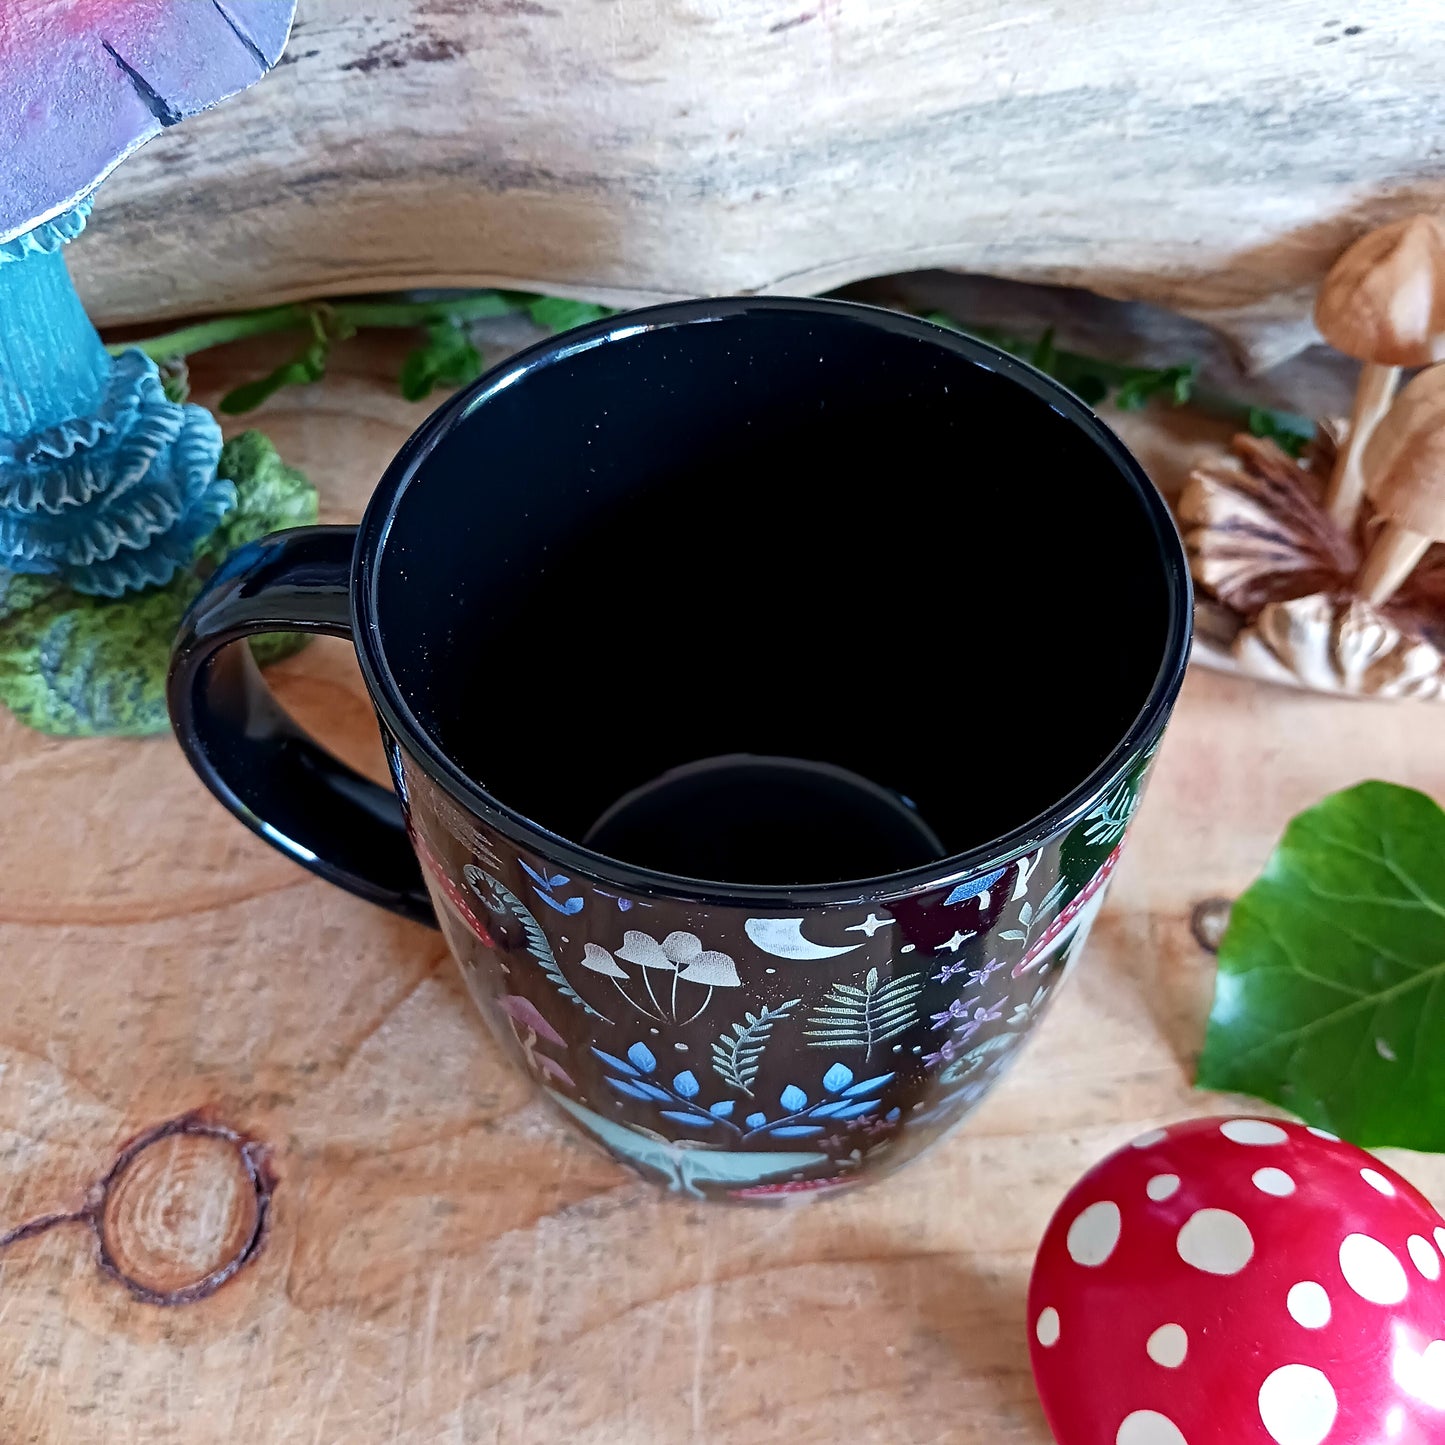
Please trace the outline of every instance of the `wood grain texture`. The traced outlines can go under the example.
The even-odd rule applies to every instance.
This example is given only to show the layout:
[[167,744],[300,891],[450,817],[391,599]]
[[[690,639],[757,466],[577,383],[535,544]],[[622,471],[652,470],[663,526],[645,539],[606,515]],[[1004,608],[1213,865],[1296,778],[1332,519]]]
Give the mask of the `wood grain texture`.
[[[765,1212],[681,1204],[636,1181],[559,1126],[490,1046],[436,937],[310,879],[222,814],[168,741],[50,741],[0,717],[0,945],[7,1003],[0,1011],[0,1237],[33,1220],[37,1228],[0,1246],[0,1437],[9,1445],[330,1445],[551,1445],[757,1445],[761,1442],[1048,1445],[1028,1373],[1023,1299],[1032,1254],[1051,1209],[1086,1166],[1148,1124],[1229,1105],[1188,1089],[1211,987],[1211,961],[1190,930],[1195,905],[1242,889],[1293,812],[1367,774],[1445,794],[1445,761],[1432,708],[1337,703],[1202,673],[1190,678],[1130,846],[1077,978],[1007,1079],[962,1131],[894,1180],[831,1202]],[[254,1142],[273,1181],[266,1236],[227,1282],[192,1303],[156,1306],[97,1265],[97,1238],[81,1217],[128,1142],[192,1113]],[[107,1217],[127,1237],[126,1265],[171,1288],[243,1244],[258,1195],[220,1137],[172,1130],[143,1149]],[[354,519],[383,463],[425,411],[393,395],[398,349],[355,342],[342,350],[325,384],[280,395],[258,420],[320,484],[326,520]],[[354,763],[381,772],[373,724],[346,646],[321,643],[275,670],[285,701]],[[1156,414],[1124,419],[1130,439],[1163,473],[1186,464],[1199,434],[1171,435]],[[202,400],[276,353],[235,351],[197,375]],[[1391,1161],[1445,1202],[1445,1159],[1393,1155]]]
[[548,0],[302,0],[288,55],[262,86],[154,141],[106,186],[88,238],[70,257],[93,315],[106,322],[372,289],[497,283],[632,302],[704,293],[820,291],[865,276],[934,265],[1073,285],[1160,302],[1220,323],[1260,362],[1288,353],[1313,334],[1307,315],[1314,285],[1349,240],[1372,224],[1445,205],[1438,155],[1445,102],[1445,9],[1375,0],[1328,8],[1313,0],[1231,0],[1214,7],[1117,0],[1053,6],[1019,0],[638,0],[628,4],[555,5]]

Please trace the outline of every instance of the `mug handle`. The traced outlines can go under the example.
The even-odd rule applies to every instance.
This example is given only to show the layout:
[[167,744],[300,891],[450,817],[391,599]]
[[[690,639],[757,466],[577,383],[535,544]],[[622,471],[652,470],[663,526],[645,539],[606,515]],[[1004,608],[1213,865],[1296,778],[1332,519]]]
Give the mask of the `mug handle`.
[[257,633],[304,632],[351,638],[350,583],[356,527],[317,526],[286,530],[240,548],[224,561],[188,610],[172,650],[166,695],[173,728],[187,759],[214,795],[256,834],[318,876],[410,919],[435,926],[436,919],[395,793],[347,767],[297,726],[266,686],[248,647],[228,645]]

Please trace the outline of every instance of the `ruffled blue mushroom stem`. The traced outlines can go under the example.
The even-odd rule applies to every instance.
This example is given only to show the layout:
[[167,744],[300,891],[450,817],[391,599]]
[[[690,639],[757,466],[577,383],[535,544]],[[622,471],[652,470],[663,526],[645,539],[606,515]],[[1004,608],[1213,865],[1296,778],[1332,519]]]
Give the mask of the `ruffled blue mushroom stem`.
[[235,486],[215,475],[222,441],[218,425],[204,409],[166,399],[155,363],[135,349],[111,359],[85,314],[66,269],[61,247],[84,229],[89,202],[0,246],[0,570],[56,578],[82,593],[109,596],[170,581],[236,502]]

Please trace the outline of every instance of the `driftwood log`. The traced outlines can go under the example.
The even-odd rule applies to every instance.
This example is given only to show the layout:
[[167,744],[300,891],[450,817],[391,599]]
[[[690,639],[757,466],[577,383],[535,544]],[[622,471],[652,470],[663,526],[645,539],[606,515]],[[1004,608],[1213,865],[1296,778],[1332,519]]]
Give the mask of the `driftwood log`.
[[504,284],[629,303],[696,293],[822,290],[863,277],[932,265],[1073,285],[1163,304],[1223,326],[1259,365],[1289,353],[1314,335],[1308,311],[1321,276],[1347,243],[1374,224],[1445,207],[1445,186],[1429,142],[1445,109],[1445,8],[1362,0],[1335,9],[1303,0],[1225,0],[1222,6],[1037,5],[1025,0],[656,0],[644,5],[563,5],[550,0],[304,0],[281,68],[252,93],[153,142],[103,189],[90,238],[71,257],[93,315],[108,323],[380,288]]

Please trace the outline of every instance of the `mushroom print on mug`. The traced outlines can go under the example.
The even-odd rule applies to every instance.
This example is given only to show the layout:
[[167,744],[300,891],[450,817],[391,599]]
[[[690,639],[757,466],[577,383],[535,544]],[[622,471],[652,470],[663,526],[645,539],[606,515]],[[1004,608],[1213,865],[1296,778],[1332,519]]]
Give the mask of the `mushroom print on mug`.
[[641,1173],[686,1196],[765,1200],[843,1187],[907,1161],[970,1111],[1010,1063],[1081,947],[1114,871],[1153,756],[1151,749],[1068,833],[960,882],[883,900],[789,916],[629,895],[553,866],[482,828],[420,774],[393,760],[401,795],[444,931],[475,999],[494,1034],[570,1119]]
[[1030,1349],[1039,1393],[1058,1445],[1436,1445],[1445,1437],[1445,1220],[1410,1183],[1373,1156],[1322,1131],[1272,1118],[1208,1118],[1148,1132],[1096,1165],[1072,1190],[1051,1220],[1038,1253],[1029,1292]]

